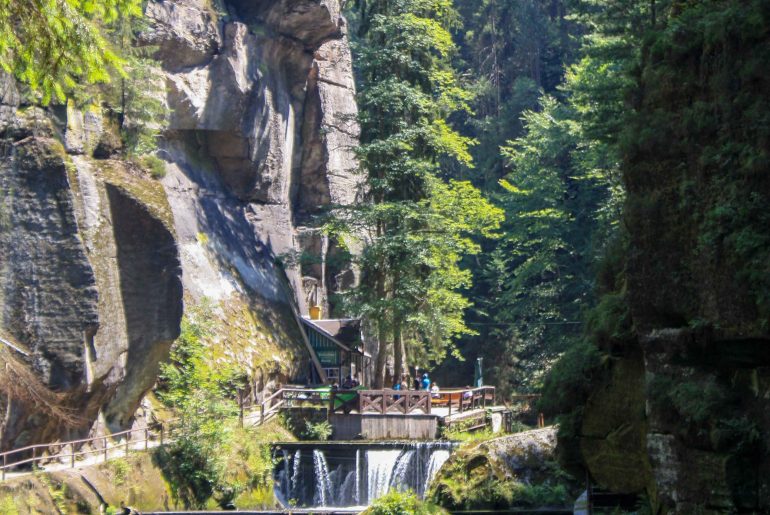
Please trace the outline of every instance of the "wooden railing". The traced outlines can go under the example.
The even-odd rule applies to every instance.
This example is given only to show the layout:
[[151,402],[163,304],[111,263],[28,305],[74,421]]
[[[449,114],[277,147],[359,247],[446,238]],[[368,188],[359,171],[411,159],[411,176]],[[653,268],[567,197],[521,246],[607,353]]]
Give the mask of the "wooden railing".
[[74,468],[78,460],[93,455],[102,455],[107,462],[111,450],[125,450],[126,455],[133,447],[135,451],[138,445],[140,449],[148,450],[151,441],[156,441],[162,446],[168,431],[161,423],[138,429],[133,429],[107,435],[55,443],[33,445],[0,453],[0,479],[5,480],[7,472],[11,469],[24,465],[34,466],[55,462],[67,464]]
[[495,404],[496,400],[495,388],[491,386],[481,386],[483,387],[460,389],[450,389],[442,390],[432,396],[432,405],[435,407],[448,407],[448,417],[454,412],[459,413],[474,409],[482,409]]
[[400,390],[384,389],[382,390],[362,390],[358,391],[358,404],[357,409],[358,413],[397,414],[408,414],[418,412],[426,414],[431,414],[431,395],[429,391],[415,390]]
[[[281,409],[295,407],[311,407],[328,408],[331,413],[348,413],[407,414],[416,413],[431,414],[432,407],[447,407],[449,415],[494,405],[495,401],[495,388],[490,386],[485,387],[443,390],[437,393],[421,390],[395,390],[391,389],[371,390],[327,390],[292,388],[282,388],[275,392],[258,405],[259,422],[263,423],[276,415]],[[244,409],[250,407],[244,404]]]
[[297,388],[281,388],[266,398],[260,403],[256,405],[249,403],[243,403],[241,409],[242,413],[248,410],[259,414],[259,425],[265,423],[276,415],[284,408],[309,406],[316,407],[324,407],[328,406],[331,398],[333,397],[332,392],[324,390]]

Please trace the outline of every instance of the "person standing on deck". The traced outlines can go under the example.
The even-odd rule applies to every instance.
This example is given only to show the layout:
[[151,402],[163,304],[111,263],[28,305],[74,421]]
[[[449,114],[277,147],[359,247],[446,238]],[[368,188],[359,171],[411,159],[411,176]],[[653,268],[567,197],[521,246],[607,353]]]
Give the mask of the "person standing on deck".
[[424,390],[428,391],[430,390],[431,382],[428,373],[424,373],[422,377],[421,389]]

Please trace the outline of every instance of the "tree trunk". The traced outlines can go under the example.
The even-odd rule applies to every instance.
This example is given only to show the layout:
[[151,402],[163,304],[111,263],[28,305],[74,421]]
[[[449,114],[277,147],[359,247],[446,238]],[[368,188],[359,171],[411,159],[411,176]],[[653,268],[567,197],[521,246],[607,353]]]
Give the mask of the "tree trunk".
[[405,369],[404,364],[405,360],[403,340],[401,328],[401,321],[399,320],[394,325],[393,337],[394,345],[394,383],[398,382],[399,384]]
[[385,370],[389,348],[387,338],[387,334],[382,324],[378,324],[378,342],[379,346],[375,366],[373,388],[378,389],[383,388],[385,379]]

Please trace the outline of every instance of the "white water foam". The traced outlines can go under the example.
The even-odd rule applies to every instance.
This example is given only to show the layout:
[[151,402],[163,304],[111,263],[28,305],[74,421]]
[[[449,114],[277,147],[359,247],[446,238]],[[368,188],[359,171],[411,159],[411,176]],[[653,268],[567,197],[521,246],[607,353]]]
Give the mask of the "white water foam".
[[314,500],[317,506],[323,507],[327,506],[327,499],[332,495],[328,467],[325,457],[322,451],[318,450],[313,451],[314,468],[316,483],[317,486]]
[[395,465],[398,459],[401,454],[401,450],[367,450],[366,454],[368,481],[368,503],[386,494],[390,488],[391,480]]

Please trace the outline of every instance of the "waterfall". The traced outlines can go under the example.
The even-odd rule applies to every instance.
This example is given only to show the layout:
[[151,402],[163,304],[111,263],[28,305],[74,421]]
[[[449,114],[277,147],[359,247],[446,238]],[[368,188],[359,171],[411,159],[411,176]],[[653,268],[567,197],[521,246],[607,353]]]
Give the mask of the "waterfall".
[[390,488],[394,488],[398,490],[403,490],[410,484],[407,480],[407,473],[412,460],[416,452],[415,450],[404,450],[398,458],[395,465],[390,483]]
[[[311,508],[357,506],[368,505],[391,490],[405,491],[410,490],[422,497],[438,471],[450,456],[453,444],[445,442],[379,442],[375,443],[326,444],[310,447],[305,444],[297,444],[298,448],[294,448],[289,444],[282,444],[278,458],[282,456],[284,463],[277,466],[274,473],[277,497],[285,505],[291,501],[298,507]],[[301,448],[307,449],[303,456]]]
[[290,497],[295,499],[298,495],[298,487],[300,470],[301,458],[301,450],[297,449],[294,455],[293,468],[291,479],[291,484]]
[[327,494],[331,494],[331,486],[329,476],[328,466],[323,452],[319,450],[314,450],[313,453],[315,477],[316,479],[316,494],[314,500],[315,504],[323,507],[327,506]]
[[361,490],[361,480],[360,476],[361,466],[360,459],[361,461],[361,449],[356,449],[355,476],[355,490],[354,499],[356,506],[361,504],[360,494]]
[[289,452],[285,448],[282,452],[284,466],[283,475],[281,479],[282,490],[287,492],[290,488],[292,478],[289,471]]
[[343,505],[357,505],[359,501],[358,501],[356,493],[354,489],[359,480],[359,473],[355,470],[347,473],[339,488],[339,494],[335,500]]
[[431,453],[429,461],[423,489],[423,492],[426,491],[429,485],[445,462],[450,458],[450,451],[445,449],[437,449]]
[[370,502],[386,494],[389,489],[392,475],[396,462],[401,454],[401,450],[368,450],[366,454],[368,481],[368,499]]

